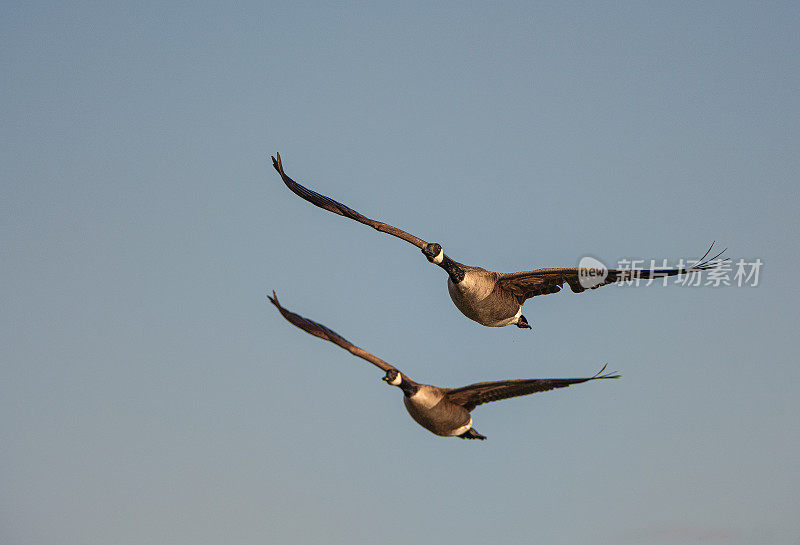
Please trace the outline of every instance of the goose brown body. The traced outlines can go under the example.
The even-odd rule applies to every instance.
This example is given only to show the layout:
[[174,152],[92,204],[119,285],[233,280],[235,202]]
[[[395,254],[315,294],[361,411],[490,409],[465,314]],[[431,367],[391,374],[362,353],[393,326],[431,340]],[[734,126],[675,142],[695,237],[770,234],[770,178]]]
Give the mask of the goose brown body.
[[448,293],[455,306],[468,318],[485,326],[494,327],[502,327],[516,322],[521,314],[521,305],[515,295],[497,285],[501,274],[481,268],[461,265],[465,272],[463,280],[457,283],[449,276],[447,280]]
[[430,385],[419,385],[418,391],[410,396],[404,396],[403,401],[409,414],[419,425],[437,435],[442,436],[455,436],[460,435],[470,429],[472,420],[469,412],[463,407],[449,401],[444,390]]

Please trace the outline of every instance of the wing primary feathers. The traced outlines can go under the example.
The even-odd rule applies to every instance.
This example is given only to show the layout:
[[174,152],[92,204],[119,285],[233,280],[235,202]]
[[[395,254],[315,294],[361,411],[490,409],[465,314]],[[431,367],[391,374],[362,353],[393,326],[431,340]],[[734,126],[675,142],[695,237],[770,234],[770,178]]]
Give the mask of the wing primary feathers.
[[285,319],[294,325],[310,334],[333,343],[343,348],[353,354],[369,362],[385,371],[392,369],[399,371],[393,366],[378,357],[355,345],[334,331],[321,324],[292,312],[281,306],[274,290],[272,296],[266,296],[272,304],[276,307]]
[[298,196],[314,205],[339,215],[349,218],[383,232],[397,237],[423,249],[427,246],[427,242],[396,227],[366,217],[356,211],[341,203],[307,188],[296,182],[286,174],[283,169],[280,154],[276,152],[276,156],[271,157],[274,167],[287,187]]
[[609,373],[603,374],[607,366],[607,363],[600,371],[591,377],[579,378],[555,378],[533,379],[520,379],[478,383],[448,390],[446,395],[450,401],[462,406],[470,411],[480,404],[560,388],[593,380],[621,378],[618,373]]
[[719,260],[720,256],[726,252],[728,248],[727,247],[706,261],[705,259],[714,247],[716,241],[712,241],[711,245],[705,254],[699,259],[697,264],[689,268],[688,270],[697,269],[702,270],[706,270],[711,268],[715,268],[731,260],[727,258]]
[[559,292],[564,283],[568,284],[573,292],[580,293],[589,289],[594,289],[623,280],[648,279],[674,276],[717,268],[730,261],[720,258],[727,248],[708,259],[716,242],[713,242],[705,254],[694,264],[688,267],[653,269],[608,269],[606,278],[594,285],[586,287],[581,284],[579,276],[581,268],[551,268],[511,273],[501,273],[499,281],[503,288],[513,293],[521,304],[527,299],[535,296]]
[[719,259],[727,249],[726,248],[710,258],[706,259],[715,245],[715,240],[711,245],[704,255],[694,264],[688,267],[659,269],[613,269],[609,270],[609,274],[620,274],[647,279],[652,277],[667,276],[673,276],[717,268],[730,260],[726,259]]
[[606,363],[596,374],[588,380],[599,379],[614,379],[622,377],[618,372],[611,372],[607,374],[603,375],[603,373],[607,367],[608,363]]

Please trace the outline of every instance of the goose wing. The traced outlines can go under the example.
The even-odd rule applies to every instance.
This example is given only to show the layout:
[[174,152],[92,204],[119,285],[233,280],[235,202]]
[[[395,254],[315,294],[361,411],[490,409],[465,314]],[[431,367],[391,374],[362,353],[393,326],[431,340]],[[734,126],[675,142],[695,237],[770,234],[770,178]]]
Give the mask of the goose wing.
[[343,204],[309,189],[291,179],[283,170],[280,154],[276,152],[276,157],[272,157],[273,165],[287,187],[293,192],[305,200],[319,207],[339,215],[347,217],[380,231],[402,239],[422,249],[427,246],[427,242],[400,229],[385,223],[370,219]]
[[448,400],[463,407],[471,412],[476,406],[484,403],[551,390],[597,379],[614,379],[621,376],[613,373],[601,374],[605,371],[606,365],[598,373],[591,377],[581,378],[556,378],[507,380],[491,382],[483,382],[448,390],[446,394]]
[[588,288],[583,286],[580,280],[581,276],[587,276],[593,269],[579,268],[548,268],[512,273],[501,273],[497,284],[503,289],[514,294],[521,305],[526,300],[535,296],[559,292],[564,284],[568,284],[573,292],[578,293],[620,281],[631,279],[647,279],[689,274],[694,272],[716,268],[725,262],[719,258],[725,251],[720,252],[712,258],[706,259],[714,245],[713,244],[697,263],[688,267],[648,269],[611,269],[598,271],[606,275],[589,284]]
[[272,304],[276,307],[286,320],[294,325],[310,334],[331,342],[345,349],[354,355],[366,360],[384,371],[392,370],[393,369],[399,372],[396,368],[374,355],[356,346],[335,332],[325,326],[290,311],[281,306],[273,289],[273,296],[268,298]]

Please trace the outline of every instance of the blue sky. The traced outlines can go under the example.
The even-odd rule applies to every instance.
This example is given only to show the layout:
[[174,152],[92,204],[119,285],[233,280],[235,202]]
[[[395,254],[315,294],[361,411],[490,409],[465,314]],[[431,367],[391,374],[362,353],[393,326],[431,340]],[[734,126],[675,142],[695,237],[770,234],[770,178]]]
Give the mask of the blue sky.
[[[794,3],[437,3],[291,3],[262,5],[42,3],[6,5],[0,25],[3,82],[0,129],[2,305],[0,309],[0,530],[6,543],[388,543],[797,544],[800,534],[797,332],[797,214],[800,135],[800,9]],[[575,265],[586,255],[611,264],[622,258],[696,258],[716,239],[732,258],[764,261],[758,287],[611,286],[581,296],[566,292],[530,300],[524,311],[535,330],[483,328],[461,316],[447,297],[444,275],[408,244],[313,207],[287,191],[268,158],[278,151],[295,179],[366,214],[443,245],[453,259],[501,271]],[[589,375],[606,363],[623,377],[478,407],[473,416],[485,443],[438,438],[416,425],[374,367],[283,322],[265,298],[274,288],[285,306],[330,327],[421,381],[449,387],[492,379]]]

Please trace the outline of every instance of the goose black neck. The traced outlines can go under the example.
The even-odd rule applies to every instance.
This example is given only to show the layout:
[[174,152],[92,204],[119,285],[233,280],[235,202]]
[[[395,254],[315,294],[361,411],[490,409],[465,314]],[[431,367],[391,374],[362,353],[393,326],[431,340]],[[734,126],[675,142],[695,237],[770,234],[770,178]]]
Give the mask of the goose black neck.
[[399,386],[403,392],[406,397],[410,397],[419,390],[419,386],[416,384],[406,380],[403,380]]
[[444,254],[442,262],[437,264],[447,272],[453,282],[457,284],[463,280],[465,275],[465,272],[462,266],[445,255]]

